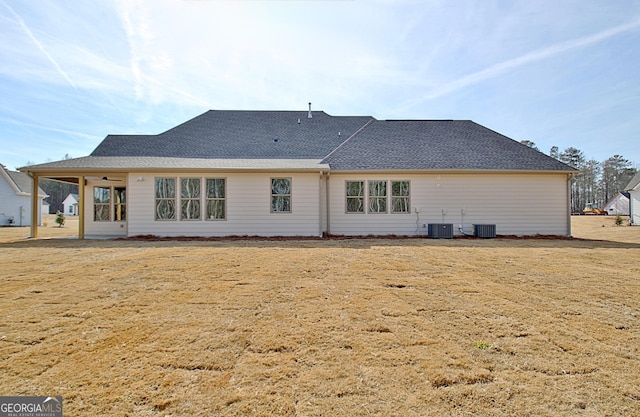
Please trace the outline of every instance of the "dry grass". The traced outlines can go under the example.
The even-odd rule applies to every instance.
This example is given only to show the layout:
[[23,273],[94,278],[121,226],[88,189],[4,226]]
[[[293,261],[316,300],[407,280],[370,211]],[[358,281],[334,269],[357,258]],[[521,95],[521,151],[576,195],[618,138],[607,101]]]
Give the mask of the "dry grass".
[[[574,240],[505,239],[297,241],[146,242],[55,239],[26,240],[27,229],[0,229],[0,318],[0,395],[63,395],[65,415],[206,416],[388,416],[573,416],[640,415],[640,227],[615,227],[611,217],[575,217]],[[73,229],[41,228],[41,236],[69,233]]]

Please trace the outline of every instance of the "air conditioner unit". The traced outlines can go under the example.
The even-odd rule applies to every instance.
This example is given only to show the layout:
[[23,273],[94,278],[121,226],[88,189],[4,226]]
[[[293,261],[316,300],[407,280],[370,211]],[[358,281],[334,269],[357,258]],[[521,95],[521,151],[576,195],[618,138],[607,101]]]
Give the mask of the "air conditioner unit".
[[428,236],[432,238],[453,238],[453,224],[437,223],[428,224]]
[[484,238],[496,238],[496,224],[472,224],[472,234],[477,237]]

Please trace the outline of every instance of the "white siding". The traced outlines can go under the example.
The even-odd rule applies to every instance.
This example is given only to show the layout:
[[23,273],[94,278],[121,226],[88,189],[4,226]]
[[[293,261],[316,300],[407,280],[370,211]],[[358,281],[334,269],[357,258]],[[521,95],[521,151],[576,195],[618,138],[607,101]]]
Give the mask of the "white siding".
[[[133,173],[129,174],[127,194],[128,200],[128,235],[189,236],[303,236],[317,236],[321,235],[320,216],[320,173],[205,173],[182,174],[162,172],[154,173]],[[155,221],[155,206],[154,185],[156,177],[175,178],[226,178],[226,220],[183,220]],[[270,213],[271,187],[271,178],[285,178],[292,178],[291,213]],[[203,199],[202,206],[204,212],[205,204]]]
[[[5,226],[10,224],[8,219],[13,218],[13,226],[31,226],[31,197],[17,195],[15,189],[8,183],[3,175],[0,175],[0,226]],[[41,214],[39,211],[38,216],[38,224],[40,224]],[[39,198],[39,204],[40,206],[43,200]]]
[[[424,235],[427,231],[426,225],[430,223],[453,223],[455,234],[460,234],[457,226],[462,225],[465,233],[471,233],[471,224],[496,224],[496,232],[500,235],[528,235],[543,234],[566,235],[570,234],[568,217],[567,174],[491,174],[487,173],[467,174],[434,174],[390,175],[378,174],[374,175],[340,174],[332,173],[330,179],[330,233],[340,235]],[[411,189],[411,214],[346,214],[345,209],[345,184],[346,180],[409,180]]]
[[631,210],[630,217],[631,223],[634,225],[640,225],[640,191],[630,191],[630,212]]
[[[113,187],[125,187],[126,179],[123,177],[121,182],[109,181],[93,181],[87,180],[85,188],[85,205],[84,209],[85,229],[85,235],[92,236],[118,236],[125,237],[127,234],[127,221],[113,221],[114,215],[114,209],[113,200],[111,202],[110,211],[111,221],[94,221],[94,187],[107,187],[111,189],[111,195],[113,199]],[[128,195],[128,186],[127,193]]]
[[79,210],[78,206],[78,202],[73,195],[69,194],[63,201],[63,214],[67,216],[73,216],[78,214],[77,211]]
[[629,208],[629,199],[619,192],[603,209],[605,211],[610,215],[630,215]]

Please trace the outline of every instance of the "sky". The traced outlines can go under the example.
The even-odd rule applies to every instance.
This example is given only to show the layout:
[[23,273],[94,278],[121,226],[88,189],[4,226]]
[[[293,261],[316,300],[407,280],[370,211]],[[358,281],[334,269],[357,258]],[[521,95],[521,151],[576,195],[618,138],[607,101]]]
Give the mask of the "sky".
[[209,110],[307,110],[310,101],[313,109],[337,116],[372,116],[378,119],[458,119],[474,121],[518,141],[531,140],[545,154],[555,145],[562,151],[572,146],[582,151],[587,159],[602,161],[618,153],[640,168],[640,0],[351,0],[0,0],[0,162],[12,170],[26,165],[89,155],[107,134],[158,134]]

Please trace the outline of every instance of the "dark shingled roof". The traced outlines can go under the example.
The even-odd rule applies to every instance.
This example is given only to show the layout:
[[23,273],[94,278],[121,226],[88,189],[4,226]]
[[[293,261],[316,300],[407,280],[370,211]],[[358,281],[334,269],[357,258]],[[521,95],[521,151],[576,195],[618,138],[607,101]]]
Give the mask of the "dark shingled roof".
[[331,116],[321,111],[314,111],[311,119],[307,118],[308,111],[216,111],[212,110],[158,135],[108,135],[90,156],[138,156],[184,158],[272,159],[321,159],[373,118],[370,117],[339,117]]
[[[31,178],[25,173],[7,170],[7,169],[3,167],[11,179],[18,188],[20,192],[31,193],[33,189],[33,183]],[[38,194],[42,196],[47,194],[38,186]]]
[[90,157],[139,157],[265,160],[314,159],[330,165],[332,170],[522,170],[571,172],[575,169],[542,153],[471,121],[459,120],[377,120],[368,116],[332,116],[320,111],[313,111],[313,118],[307,118],[307,111],[215,111],[211,110],[159,135],[108,135]]
[[536,150],[471,121],[461,120],[389,120],[373,122],[322,161],[330,165],[332,170],[530,170],[573,171],[571,167]]

